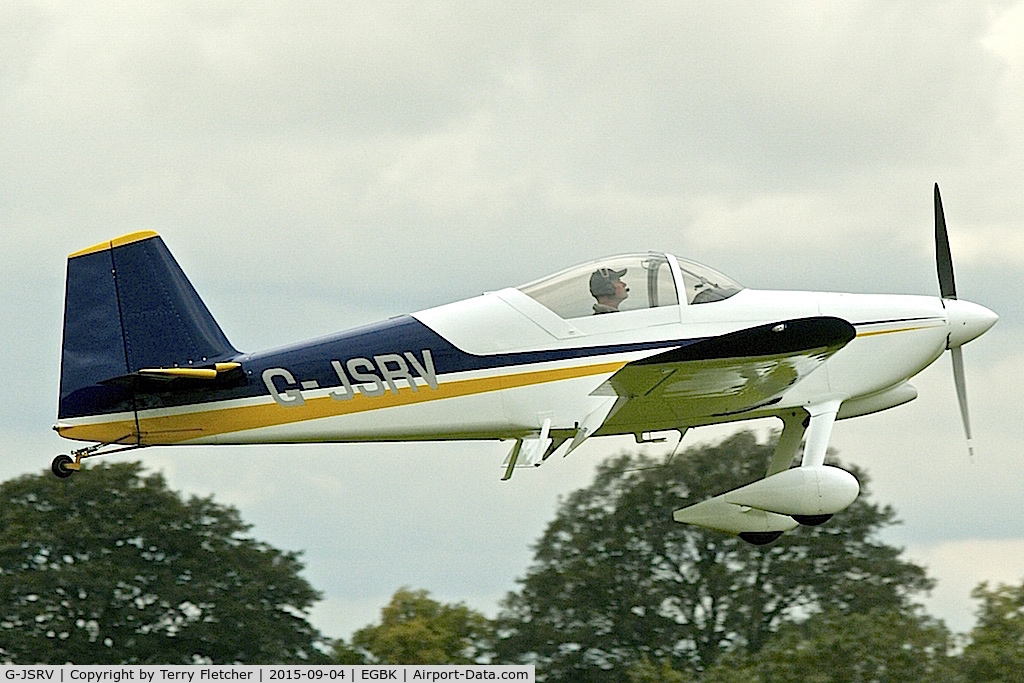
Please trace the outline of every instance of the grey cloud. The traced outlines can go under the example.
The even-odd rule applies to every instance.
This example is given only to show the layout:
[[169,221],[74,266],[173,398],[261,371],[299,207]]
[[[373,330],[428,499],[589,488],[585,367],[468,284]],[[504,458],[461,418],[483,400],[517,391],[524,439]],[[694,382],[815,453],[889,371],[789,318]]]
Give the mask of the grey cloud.
[[[1022,242],[999,238],[1018,232],[1022,205],[1021,48],[1005,27],[997,50],[989,39],[994,23],[1014,10],[1008,3],[743,4],[654,2],[643,9],[614,3],[519,3],[515,5],[220,2],[177,5],[15,3],[4,6],[5,39],[0,42],[0,275],[4,329],[0,374],[15,401],[0,404],[5,440],[21,450],[1,463],[5,476],[42,469],[63,443],[49,432],[56,401],[64,256],[75,249],[139,228],[159,230],[234,343],[248,350],[289,342],[523,282],[583,260],[620,251],[662,249],[705,261],[753,287],[934,294],[930,184],[942,182],[961,293],[1004,314],[997,328],[966,353],[972,406],[999,456],[977,462],[981,483],[962,485],[964,517],[939,516],[952,475],[933,460],[961,455],[952,389],[936,375],[922,378],[922,397],[905,409],[841,425],[835,440],[843,456],[868,466],[885,501],[906,510],[905,540],[1022,533],[1005,492],[986,477],[1013,481],[1016,420]],[[328,448],[146,453],[179,486],[233,499],[272,541],[306,549],[318,584],[335,600],[387,599],[396,581],[469,594],[492,594],[505,588],[561,494],[583,483],[604,446],[519,482],[514,497],[496,483],[502,448],[474,443],[451,460],[440,447]],[[430,502],[432,487],[454,471],[488,484],[445,503],[415,527],[427,548],[457,519],[467,547],[480,559],[456,587],[409,537],[407,571],[376,582],[359,567],[396,564],[350,530],[398,528]],[[342,579],[334,570],[345,550],[324,529],[347,530],[366,559]],[[381,513],[367,504],[366,490],[408,499]],[[282,512],[280,490],[307,492],[311,505]],[[246,498],[239,492],[269,478],[283,487]],[[514,538],[489,538],[492,525],[517,525]],[[415,453],[428,459],[406,468],[401,461]],[[358,595],[343,587],[361,576]]]

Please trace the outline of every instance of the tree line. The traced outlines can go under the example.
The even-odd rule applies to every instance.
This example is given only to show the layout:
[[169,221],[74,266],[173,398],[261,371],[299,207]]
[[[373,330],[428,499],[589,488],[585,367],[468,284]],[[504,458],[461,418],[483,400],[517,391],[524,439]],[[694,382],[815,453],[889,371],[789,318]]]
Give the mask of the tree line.
[[307,614],[321,595],[300,576],[302,558],[253,539],[235,508],[170,491],[161,475],[145,473],[139,463],[104,464],[66,482],[42,475],[28,475],[0,484],[0,661],[11,663],[444,663],[533,663],[541,680],[589,683],[829,681],[1024,681],[1024,586],[979,585],[971,596],[979,602],[977,626],[966,636],[955,636],[917,602],[934,584],[927,572],[880,539],[881,532],[897,522],[894,509],[871,500],[866,473],[850,468],[862,483],[862,497],[826,525],[798,529],[768,546],[751,546],[731,536],[674,523],[673,510],[762,477],[774,446],[742,431],[717,444],[693,447],[667,464],[626,453],[601,463],[591,484],[567,496],[535,546],[534,558],[492,619],[462,604],[439,603],[423,590],[400,588],[381,610],[380,621],[332,642],[309,623]]

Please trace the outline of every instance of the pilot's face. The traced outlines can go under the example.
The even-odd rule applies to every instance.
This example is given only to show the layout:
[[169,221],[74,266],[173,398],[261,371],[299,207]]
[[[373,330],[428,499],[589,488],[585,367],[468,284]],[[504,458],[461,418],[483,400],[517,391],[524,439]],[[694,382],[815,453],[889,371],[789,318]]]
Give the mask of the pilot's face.
[[617,279],[612,282],[615,287],[615,291],[614,298],[617,305],[628,297],[629,288],[625,283]]

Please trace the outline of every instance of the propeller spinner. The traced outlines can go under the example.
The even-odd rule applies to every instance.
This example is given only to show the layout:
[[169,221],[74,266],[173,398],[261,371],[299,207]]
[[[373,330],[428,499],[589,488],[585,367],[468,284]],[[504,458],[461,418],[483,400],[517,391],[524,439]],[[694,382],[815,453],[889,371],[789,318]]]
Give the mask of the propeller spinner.
[[969,451],[973,457],[972,435],[968,407],[962,350],[961,346],[979,336],[993,326],[998,319],[997,315],[985,307],[957,299],[951,254],[939,187],[936,182],[934,190],[936,263],[941,296],[947,313],[949,331],[947,346],[951,353],[955,386]]

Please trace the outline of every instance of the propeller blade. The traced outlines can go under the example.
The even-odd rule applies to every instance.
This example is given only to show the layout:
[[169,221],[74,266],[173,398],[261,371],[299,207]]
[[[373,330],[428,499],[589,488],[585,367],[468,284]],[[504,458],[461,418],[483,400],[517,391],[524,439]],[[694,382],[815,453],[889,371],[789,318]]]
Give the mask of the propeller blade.
[[934,190],[935,234],[936,252],[936,261],[941,297],[945,299],[956,299],[956,293],[953,268],[948,237],[938,183],[935,183]]
[[954,347],[950,349],[952,355],[953,371],[956,390],[959,402],[964,429],[968,445],[969,454],[973,459],[973,451],[972,436],[969,416],[966,389],[962,350],[960,347]]

